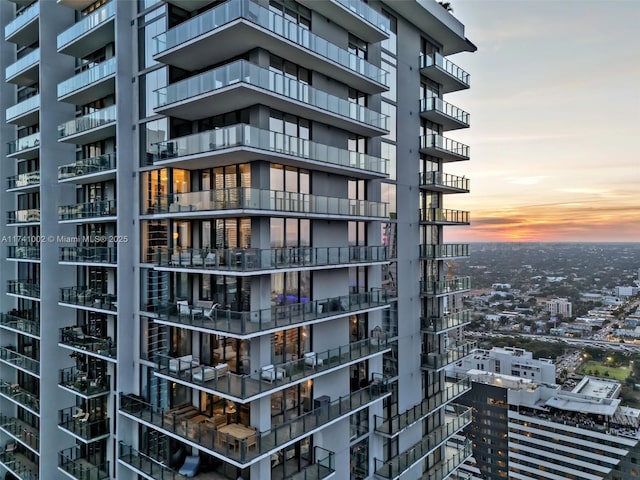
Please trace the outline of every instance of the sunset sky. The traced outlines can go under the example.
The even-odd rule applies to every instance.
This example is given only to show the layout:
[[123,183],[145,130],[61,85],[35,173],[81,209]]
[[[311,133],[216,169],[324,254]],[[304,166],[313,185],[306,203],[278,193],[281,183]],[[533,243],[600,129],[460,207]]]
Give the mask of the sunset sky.
[[640,241],[640,39],[640,1],[628,0],[586,1],[529,0],[525,1],[452,0],[453,14],[465,24],[467,37],[479,47],[475,54],[463,53],[450,58],[471,74],[471,90],[447,95],[445,100],[471,113],[471,128],[445,134],[471,146],[471,161],[445,165],[445,171],[471,178],[472,194],[447,196],[444,207],[471,211],[472,227],[447,227],[445,237],[447,242],[492,241]]

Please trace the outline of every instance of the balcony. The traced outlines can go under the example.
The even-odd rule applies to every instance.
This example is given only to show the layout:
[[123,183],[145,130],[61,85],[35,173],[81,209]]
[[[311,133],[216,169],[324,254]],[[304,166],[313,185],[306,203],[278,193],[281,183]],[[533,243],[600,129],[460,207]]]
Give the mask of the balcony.
[[119,441],[119,452],[118,461],[122,464],[142,477],[157,480],[184,480],[185,477],[177,473],[166,465],[164,459],[160,460],[136,450],[131,446]]
[[156,90],[156,113],[173,116],[187,120],[196,120],[259,104],[318,121],[362,135],[373,136],[387,133],[387,116],[339,97],[326,93],[300,81],[269,70],[243,60],[238,60]]
[[116,57],[112,58],[82,72],[58,84],[57,90],[58,100],[79,105],[84,105],[105,97],[115,92]]
[[22,224],[38,224],[40,221],[40,209],[27,209],[25,210],[21,210],[11,211],[7,212],[7,225]]
[[457,440],[455,441],[447,442],[445,449],[445,455],[442,461],[437,463],[434,467],[430,468],[422,477],[423,480],[440,480],[446,478],[450,475],[468,459],[472,454],[472,445],[470,440]]
[[359,38],[371,43],[376,43],[389,37],[390,23],[388,18],[383,16],[368,5],[362,0],[334,0],[323,2],[319,2],[312,0],[301,0],[300,2],[307,7],[320,13],[324,16],[342,27],[346,30],[353,33]]
[[106,313],[113,313],[117,312],[117,304],[116,295],[108,293],[97,292],[85,286],[75,286],[71,287],[63,287],[59,289],[59,304],[67,306],[79,306],[86,310],[104,311]]
[[109,462],[95,465],[81,455],[79,447],[72,447],[59,452],[58,469],[74,479],[81,480],[109,480]]
[[77,118],[58,126],[58,141],[72,142],[78,144],[84,144],[91,143],[106,139],[114,136],[116,131],[117,109],[115,104],[111,106]]
[[345,174],[345,170],[352,175],[364,178],[372,178],[387,177],[389,169],[388,160],[357,152],[331,146],[243,124],[226,127],[177,138],[156,144],[152,159],[156,166],[179,166],[179,168],[196,169],[207,168],[214,159],[217,165],[232,164],[245,159],[247,154],[260,154],[265,160],[305,168],[312,168],[333,173]]
[[437,97],[423,98],[420,104],[420,116],[425,119],[441,125],[444,131],[459,129],[469,127],[469,114],[461,109]]
[[114,26],[114,22],[116,6],[116,1],[111,1],[103,7],[88,14],[64,32],[58,35],[57,40],[57,46],[58,52],[73,56],[77,58],[82,58],[115,40]]
[[40,95],[36,94],[6,109],[6,123],[13,124],[25,127],[31,126],[39,122],[40,104]]
[[12,417],[8,417],[2,414],[0,417],[0,429],[9,435],[23,445],[35,453],[39,453],[39,437],[37,428],[18,418]]
[[313,459],[314,463],[302,468],[301,470],[285,477],[284,480],[322,480],[332,476],[335,472],[335,453],[331,451],[318,446],[314,447]]
[[454,379],[452,382],[447,381],[448,385],[444,391],[429,395],[420,403],[408,409],[403,413],[395,415],[388,419],[374,415],[375,425],[375,432],[384,436],[392,438],[395,437],[405,430],[421,421],[437,409],[444,406],[453,400],[471,389],[471,380],[466,376],[458,379]]
[[443,162],[448,162],[465,161],[469,160],[469,147],[461,143],[440,135],[432,134],[420,137],[420,152],[426,154],[442,159]]
[[[446,407],[447,411],[444,424],[435,428],[418,442],[405,451],[397,455],[386,462],[376,459],[375,462],[375,475],[380,478],[389,479],[397,479],[407,470],[413,467],[458,432],[471,423],[472,418],[471,413],[471,408],[462,406],[452,405]],[[445,476],[437,478],[447,478]]]
[[369,292],[355,293],[343,296],[292,304],[276,306],[261,310],[238,312],[214,308],[206,311],[200,307],[181,307],[179,312],[176,305],[150,305],[146,308],[155,312],[150,314],[155,316],[154,322],[224,335],[247,336],[257,336],[270,331],[275,331],[294,327],[302,323],[315,323],[348,315],[354,315],[374,310],[389,307],[389,302],[386,292],[381,289],[373,289]]
[[5,381],[0,379],[0,396],[5,398],[39,416],[39,410],[40,404],[38,395],[32,393],[22,388],[19,384]]
[[439,370],[463,358],[468,355],[477,348],[477,342],[472,341],[470,342],[462,342],[454,344],[445,349],[444,353],[431,353],[421,354],[422,362],[422,368],[428,370]]
[[10,260],[27,261],[40,261],[40,244],[28,245],[24,245],[14,246],[8,246],[7,249],[8,253],[6,258]]
[[419,255],[420,259],[431,259],[436,260],[467,257],[470,255],[469,244],[423,244],[419,246]]
[[420,209],[419,215],[421,224],[422,223],[441,225],[469,225],[470,221],[470,216],[468,211],[464,211],[438,208],[427,208],[425,209]]
[[440,172],[433,171],[420,174],[420,182],[419,187],[427,190],[445,193],[468,193],[470,190],[470,180],[463,176],[463,177],[447,174]]
[[301,359],[272,365],[272,369],[264,369],[249,375],[239,375],[228,372],[227,363],[215,366],[200,365],[193,361],[156,354],[155,360],[158,364],[157,373],[171,380],[177,379],[179,383],[221,396],[228,396],[241,403],[247,403],[283,386],[296,384],[327,371],[332,371],[390,350],[391,346],[387,341],[386,335],[373,337],[321,352],[309,352]]
[[40,285],[36,283],[30,283],[30,281],[20,280],[7,280],[7,293],[13,295],[39,300],[40,296]]
[[16,352],[14,347],[0,347],[0,361],[6,364],[17,368],[20,370],[39,377],[40,371],[40,366],[39,361],[23,354]]
[[[369,62],[313,33],[309,30],[272,10],[249,0],[231,0],[187,20],[155,37],[155,60],[189,71],[196,71],[242,55],[258,45],[275,55],[286,58],[302,67],[318,72],[366,93],[373,94],[386,90],[387,73]],[[226,45],[223,50],[218,45]]]
[[115,177],[116,167],[116,153],[111,153],[83,159],[67,164],[62,165],[58,167],[58,181],[73,180],[73,183],[87,183],[104,181]]
[[330,267],[334,268],[342,266],[347,267],[351,265],[381,263],[388,262],[386,246],[350,246],[348,247],[290,247],[267,249],[256,249],[252,248],[242,249],[173,249],[161,248],[150,254],[150,262],[156,265],[160,269],[180,269],[204,271],[218,271],[226,273],[254,273],[260,271],[314,269]]
[[116,206],[116,200],[99,201],[82,203],[72,205],[60,206],[58,209],[58,217],[59,221],[76,221],[80,220],[93,219],[94,222],[98,221],[105,222],[115,221],[117,213]]
[[7,157],[21,159],[33,159],[39,156],[40,132],[35,133],[7,143]]
[[33,172],[24,173],[12,176],[7,178],[7,186],[8,190],[20,190],[20,192],[32,191],[36,191],[40,186],[40,171],[31,171]]
[[67,390],[86,399],[107,395],[110,393],[110,376],[108,375],[95,378],[88,378],[88,374],[79,370],[75,367],[69,367],[59,370],[59,378],[58,385]]
[[470,78],[469,74],[452,62],[438,53],[434,53],[429,55],[421,56],[420,63],[420,70],[421,74],[435,81],[441,85],[440,92],[445,93],[467,89],[470,87]]
[[424,333],[439,333],[454,328],[458,328],[466,325],[470,323],[470,314],[469,310],[462,310],[460,311],[451,313],[440,317],[436,316],[431,317],[428,319],[424,317],[421,318],[421,328]]
[[10,313],[0,313],[0,328],[37,338],[40,336],[40,328],[39,321],[21,317],[12,313],[21,313],[17,311],[13,311]]
[[40,50],[36,48],[15,61],[6,68],[5,73],[5,80],[9,83],[13,83],[22,86],[29,86],[35,83],[39,82]]
[[71,246],[69,247],[59,247],[59,259],[60,263],[69,264],[94,264],[115,265],[117,262],[117,246]]
[[[195,423],[175,415],[173,411],[151,406],[135,396],[120,394],[120,413],[139,422],[161,430],[211,455],[224,460],[229,459],[243,466],[247,466],[259,458],[276,451],[286,444],[306,436],[383,398],[390,394],[390,387],[380,376],[369,386],[350,394],[336,399],[296,418],[273,426],[270,430],[260,432],[251,427],[238,424],[231,424],[217,427],[213,418],[202,423]],[[228,432],[231,425],[237,425],[239,429],[247,432],[254,431],[250,435],[240,438]]]
[[22,453],[5,451],[0,453],[0,464],[6,468],[8,472],[5,478],[16,478],[22,480],[39,480],[39,469],[38,464],[33,462]]
[[112,341],[110,337],[98,337],[85,334],[81,326],[70,326],[59,329],[59,346],[73,350],[85,354],[94,354],[101,357],[105,357],[110,360],[116,360],[117,356],[117,345]]
[[58,411],[58,427],[86,443],[96,441],[108,437],[110,433],[109,418],[97,418],[97,413],[85,413],[79,407],[73,406]]
[[291,192],[241,187],[221,189],[169,194],[155,197],[154,214],[169,214],[173,217],[210,217],[214,215],[224,215],[225,210],[229,216],[247,215],[271,215],[277,212],[297,217],[314,218],[350,218],[356,219],[387,218],[389,205],[385,203]]
[[39,2],[36,1],[30,6],[18,12],[17,17],[5,26],[5,41],[15,43],[21,46],[29,46],[38,41],[39,33]]
[[420,281],[420,291],[422,295],[435,296],[447,295],[464,292],[470,290],[471,287],[470,282],[470,277],[457,277],[445,280],[437,280],[429,279]]

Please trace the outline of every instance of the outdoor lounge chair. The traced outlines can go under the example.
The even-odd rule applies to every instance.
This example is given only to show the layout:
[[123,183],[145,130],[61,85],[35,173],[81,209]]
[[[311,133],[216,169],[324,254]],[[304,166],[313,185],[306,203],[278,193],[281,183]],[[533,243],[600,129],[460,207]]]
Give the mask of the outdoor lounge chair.
[[186,477],[191,478],[195,476],[198,472],[199,467],[200,463],[200,456],[187,456],[183,464],[178,473]]

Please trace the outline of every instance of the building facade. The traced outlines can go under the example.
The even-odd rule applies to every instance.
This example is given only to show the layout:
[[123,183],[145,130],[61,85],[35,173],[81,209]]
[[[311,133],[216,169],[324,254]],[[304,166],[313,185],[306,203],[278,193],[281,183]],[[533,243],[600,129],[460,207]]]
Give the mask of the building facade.
[[548,313],[552,316],[560,315],[564,318],[570,318],[572,315],[572,302],[565,298],[555,298],[557,299],[552,299],[547,302],[547,309]]
[[0,471],[21,479],[167,479],[197,471],[200,479],[370,478],[437,479],[451,477],[470,454],[470,445],[459,433],[470,421],[470,410],[453,401],[470,388],[468,379],[447,374],[444,369],[474,348],[461,336],[468,319],[459,296],[469,289],[469,279],[453,277],[447,262],[468,255],[468,244],[443,244],[444,227],[469,224],[469,212],[445,209],[445,195],[469,192],[469,180],[446,173],[447,163],[469,160],[469,147],[444,136],[445,131],[469,127],[469,114],[443,100],[444,94],[469,88],[469,75],[446,56],[476,49],[464,36],[464,26],[436,2],[333,0],[97,0],[13,0],[0,3],[4,39],[0,44],[0,64],[5,75],[0,104],[7,117],[0,130],[6,149],[0,169],[7,182],[0,201],[8,216],[2,226],[2,275],[6,288],[0,318]]

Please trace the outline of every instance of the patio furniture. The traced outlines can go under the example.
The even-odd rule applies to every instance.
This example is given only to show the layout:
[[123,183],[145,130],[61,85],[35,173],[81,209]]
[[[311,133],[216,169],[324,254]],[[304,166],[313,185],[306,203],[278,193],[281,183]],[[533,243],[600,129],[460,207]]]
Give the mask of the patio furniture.
[[277,368],[273,365],[268,365],[262,368],[261,374],[261,378],[272,383],[277,380],[283,379],[286,374],[285,370],[281,368]]
[[173,358],[169,360],[169,371],[175,373],[185,370],[187,370],[194,366],[198,366],[198,362],[194,361],[193,355],[186,355],[182,357]]
[[312,367],[319,366],[323,365],[323,359],[317,357],[317,355],[313,352],[308,352],[304,354],[304,361],[305,365],[312,366]]
[[198,472],[200,464],[200,456],[187,456],[183,464],[178,473],[186,477],[191,478],[195,476]]

